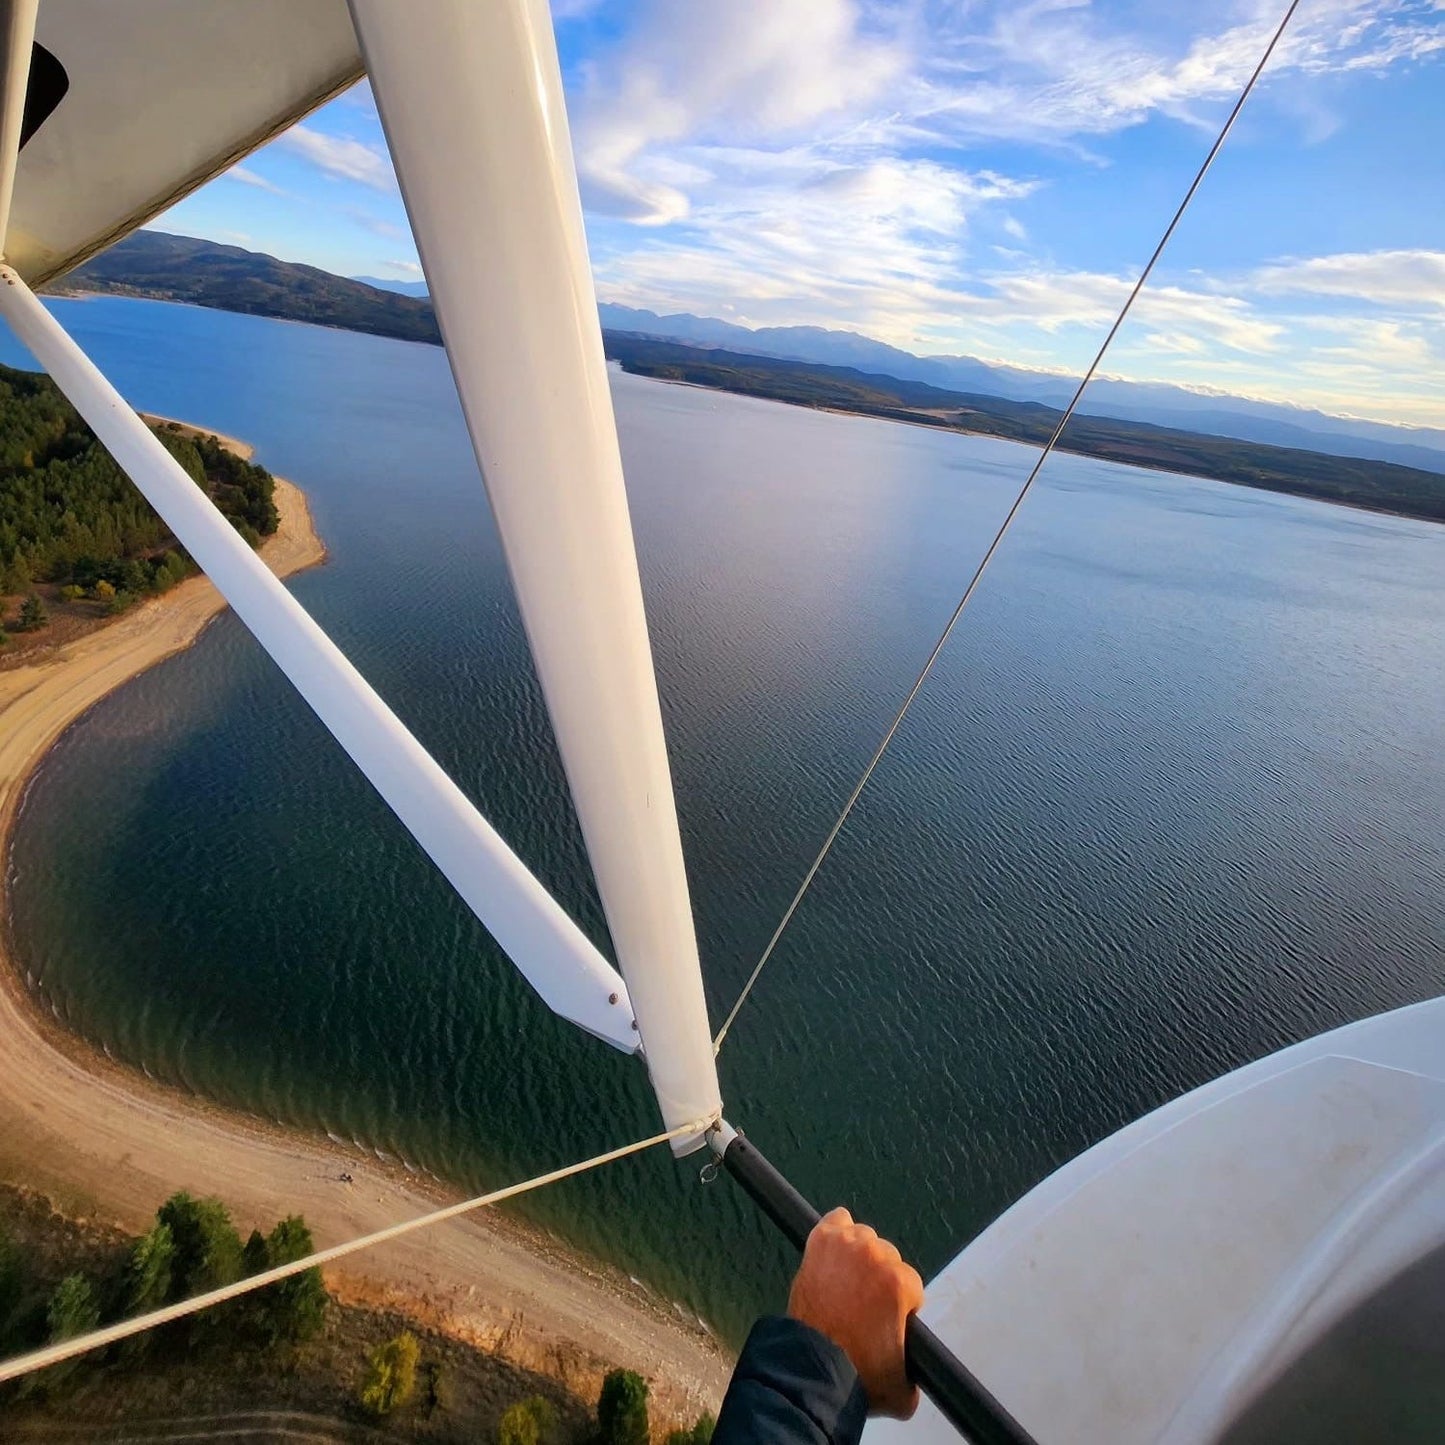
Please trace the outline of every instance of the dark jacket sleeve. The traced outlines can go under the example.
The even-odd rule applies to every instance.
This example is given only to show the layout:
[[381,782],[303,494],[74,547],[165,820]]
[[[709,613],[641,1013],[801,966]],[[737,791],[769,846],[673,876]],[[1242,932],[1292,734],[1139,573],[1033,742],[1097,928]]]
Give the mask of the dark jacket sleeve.
[[712,1438],[714,1445],[857,1445],[867,1416],[867,1398],[855,1369],[842,1350],[820,1333],[794,1319],[766,1316],[753,1327],[733,1374]]

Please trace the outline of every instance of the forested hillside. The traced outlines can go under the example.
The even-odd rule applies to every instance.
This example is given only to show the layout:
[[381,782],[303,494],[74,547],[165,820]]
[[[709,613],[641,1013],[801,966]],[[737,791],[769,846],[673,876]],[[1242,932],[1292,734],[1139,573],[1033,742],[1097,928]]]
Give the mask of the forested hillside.
[[309,266],[286,262],[238,247],[140,229],[70,273],[61,284],[61,289],[159,298],[249,314],[290,319],[439,345],[440,331],[430,301],[386,291]]
[[[106,611],[119,611],[140,596],[166,590],[195,569],[164,524],[47,377],[0,366],[0,590],[7,595],[30,595],[39,584],[54,584],[63,600],[74,602],[86,598],[103,603]],[[188,437],[175,425],[154,428],[163,443],[253,547],[279,525],[270,473],[224,449],[214,438]]]

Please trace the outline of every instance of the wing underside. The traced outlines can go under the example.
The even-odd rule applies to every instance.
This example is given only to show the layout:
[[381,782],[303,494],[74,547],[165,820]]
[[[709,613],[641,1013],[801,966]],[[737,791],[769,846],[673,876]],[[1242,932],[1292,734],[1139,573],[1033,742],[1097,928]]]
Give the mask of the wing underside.
[[46,284],[137,228],[351,85],[364,71],[345,0],[249,0],[237,6],[182,0],[136,0],[100,5],[91,0],[44,0],[38,12],[32,86],[42,77],[54,104],[20,150],[6,259],[34,288]]

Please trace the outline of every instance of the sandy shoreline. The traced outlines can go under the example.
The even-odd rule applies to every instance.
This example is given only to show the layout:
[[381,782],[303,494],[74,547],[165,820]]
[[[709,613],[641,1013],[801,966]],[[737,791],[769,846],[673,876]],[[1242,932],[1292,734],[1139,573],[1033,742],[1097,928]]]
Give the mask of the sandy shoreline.
[[[303,1212],[321,1246],[369,1232],[458,1196],[326,1139],[227,1110],[122,1067],[59,1025],[22,979],[10,944],[8,894],[0,892],[5,931],[0,958],[0,1179],[45,1191],[65,1213],[100,1216],[131,1229],[145,1228],[159,1202],[179,1187],[224,1198],[243,1234],[285,1212]],[[605,1369],[621,1363],[650,1377],[658,1417],[689,1418],[718,1402],[731,1360],[702,1329],[682,1324],[671,1305],[504,1215],[483,1211],[348,1260],[327,1278],[343,1298],[389,1304],[593,1394]],[[195,578],[34,663],[0,674],[0,849],[7,866],[15,821],[30,778],[60,734],[102,697],[161,660],[189,646],[225,605],[206,578]],[[275,573],[286,576],[324,560],[325,552],[300,489],[277,478],[281,527],[260,552]]]

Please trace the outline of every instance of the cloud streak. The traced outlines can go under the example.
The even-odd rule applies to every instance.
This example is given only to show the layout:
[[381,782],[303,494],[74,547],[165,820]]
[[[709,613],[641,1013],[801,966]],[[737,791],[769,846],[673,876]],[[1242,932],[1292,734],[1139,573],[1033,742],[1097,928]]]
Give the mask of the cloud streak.
[[[762,142],[762,150],[808,142],[843,158],[969,147],[999,140],[1071,147],[1142,124],[1156,114],[1212,127],[1257,63],[1280,17],[1278,0],[1236,0],[1218,7],[1099,6],[1071,0],[978,0],[963,7],[943,0],[734,0],[727,6],[697,6],[650,0],[614,48],[586,66],[577,109],[578,160],[585,198],[594,212],[647,225],[666,225],[689,217],[696,192],[711,177],[706,155],[712,147]],[[1445,53],[1445,28],[1434,0],[1316,0],[1299,15],[1275,57],[1265,83],[1294,72],[1312,76],[1383,71]],[[1317,139],[1331,133],[1336,120],[1317,106],[1300,105],[1297,117]]]
[[258,173],[241,165],[235,165],[225,174],[225,178],[230,179],[279,197],[291,197],[292,193],[277,185]]
[[[930,5],[928,27],[937,60],[920,62],[899,110],[918,134],[963,144],[996,138],[1077,145],[1081,138],[1108,136],[1159,115],[1212,126],[1256,65],[1283,12],[1278,0],[1259,0],[1187,10],[1181,7],[1100,7],[1061,0],[988,1],[965,7]],[[1365,71],[1378,74],[1406,61],[1420,61],[1445,50],[1445,33],[1432,0],[1319,0],[1300,11],[1266,71],[1265,86],[1293,72],[1314,76]],[[1193,14],[1200,25],[1193,35],[1177,22]],[[1218,29],[1204,28],[1218,16],[1230,21]],[[1321,135],[1325,131],[1317,114],[1309,122]]]
[[327,134],[304,124],[298,124],[281,136],[278,143],[333,179],[354,181],[378,191],[394,191],[397,186],[389,159],[381,148],[348,138]]
[[870,34],[854,0],[731,0],[726,6],[679,4],[674,0],[649,0],[625,43],[589,73],[578,105],[577,150],[584,197],[593,210],[653,226],[685,218],[690,208],[689,182],[706,181],[710,168],[667,156],[668,146],[707,147],[763,142],[769,148],[793,141],[873,103],[900,78],[909,59],[904,46],[884,29]]
[[1445,251],[1415,250],[1386,250],[1368,253],[1348,253],[1275,263],[1260,269],[1253,278],[1254,288],[1265,294],[1327,297],[1445,315]]

